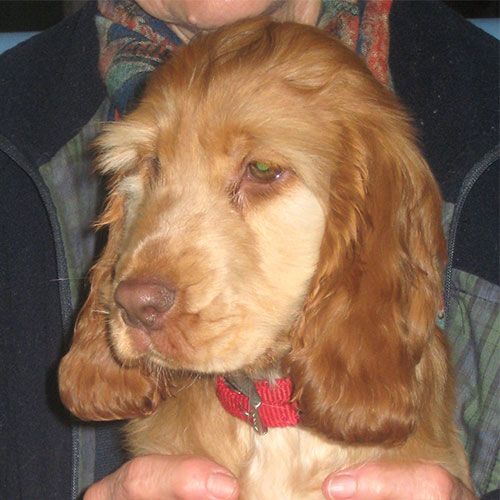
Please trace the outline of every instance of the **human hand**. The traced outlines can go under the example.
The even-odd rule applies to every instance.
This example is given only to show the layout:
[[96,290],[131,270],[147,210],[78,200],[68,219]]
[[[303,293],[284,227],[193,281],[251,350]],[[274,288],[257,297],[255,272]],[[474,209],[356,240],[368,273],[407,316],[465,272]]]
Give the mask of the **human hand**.
[[223,467],[205,458],[196,456],[180,456],[148,455],[135,458],[126,463],[116,471],[90,487],[84,495],[84,500],[205,500],[237,500],[239,489],[235,478]]
[[440,466],[421,463],[406,464],[388,463],[378,463],[374,462],[350,468],[328,476],[323,485],[323,494],[327,500],[457,500],[475,500],[476,496],[457,478]]

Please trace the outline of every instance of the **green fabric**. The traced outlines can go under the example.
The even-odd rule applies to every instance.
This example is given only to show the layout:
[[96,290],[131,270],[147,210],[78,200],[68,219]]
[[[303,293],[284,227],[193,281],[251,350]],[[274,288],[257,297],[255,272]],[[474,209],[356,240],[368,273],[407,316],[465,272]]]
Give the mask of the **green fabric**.
[[88,124],[70,141],[62,147],[50,161],[43,165],[40,169],[41,174],[50,191],[56,210],[63,238],[70,283],[73,307],[77,308],[80,303],[84,282],[96,251],[96,237],[92,225],[96,218],[100,208],[103,196],[102,178],[92,174],[92,144],[107,118],[110,106],[107,100],[100,107]]
[[454,269],[450,307],[447,320],[447,331],[452,350],[452,357],[456,372],[458,400],[458,419],[464,431],[463,441],[470,463],[473,480],[480,495],[500,487],[500,316],[500,288],[477,277]]
[[[107,119],[111,103],[106,100],[98,109],[90,121],[44,165],[40,169],[43,178],[50,191],[55,206],[63,240],[68,271],[73,309],[77,312],[85,297],[85,289],[87,273],[96,255],[96,234],[92,227],[101,207],[104,193],[101,177],[92,174],[92,144]],[[75,424],[75,429],[78,435],[79,451],[77,485],[78,491],[82,492],[94,482],[96,438],[94,425]]]

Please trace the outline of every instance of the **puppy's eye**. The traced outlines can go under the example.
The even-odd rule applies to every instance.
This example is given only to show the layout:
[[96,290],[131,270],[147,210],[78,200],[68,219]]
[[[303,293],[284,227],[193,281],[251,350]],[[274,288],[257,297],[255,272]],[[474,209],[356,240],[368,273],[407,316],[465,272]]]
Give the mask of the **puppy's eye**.
[[247,169],[250,176],[254,179],[261,182],[271,182],[279,178],[283,172],[282,168],[276,165],[263,162],[255,161],[248,164]]

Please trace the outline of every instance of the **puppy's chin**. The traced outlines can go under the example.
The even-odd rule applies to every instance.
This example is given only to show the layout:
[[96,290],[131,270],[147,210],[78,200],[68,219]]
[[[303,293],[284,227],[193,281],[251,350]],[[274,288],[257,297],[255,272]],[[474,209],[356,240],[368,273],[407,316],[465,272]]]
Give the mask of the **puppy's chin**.
[[151,331],[126,325],[118,317],[111,321],[110,342],[116,358],[123,365],[128,367],[141,366],[146,366],[153,371],[156,367],[172,370],[186,370],[201,373],[222,373],[245,369],[251,371],[264,371],[277,365],[280,359],[288,352],[290,348],[287,337],[283,332],[267,338],[273,338],[272,342],[267,343],[263,342],[242,347],[236,338],[243,337],[249,338],[251,332],[239,331],[234,327],[233,336],[224,333],[216,337],[194,345],[173,323],[159,330]]

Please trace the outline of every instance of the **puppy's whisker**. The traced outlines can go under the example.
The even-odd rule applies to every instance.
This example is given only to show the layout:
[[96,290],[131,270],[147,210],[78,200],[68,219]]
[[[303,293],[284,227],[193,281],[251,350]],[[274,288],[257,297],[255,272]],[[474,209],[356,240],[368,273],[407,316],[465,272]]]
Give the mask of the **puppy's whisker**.
[[87,279],[84,277],[78,277],[76,278],[53,278],[48,281],[51,282],[61,282],[68,281],[72,282],[77,281],[84,281]]
[[187,374],[187,377],[189,382],[181,387],[179,388],[178,392],[180,392],[188,389],[194,385],[196,381],[200,379],[201,378],[200,374],[194,373],[195,372],[191,372]]
[[97,309],[92,309],[92,313],[94,313],[108,316],[110,315],[110,311],[109,310]]

